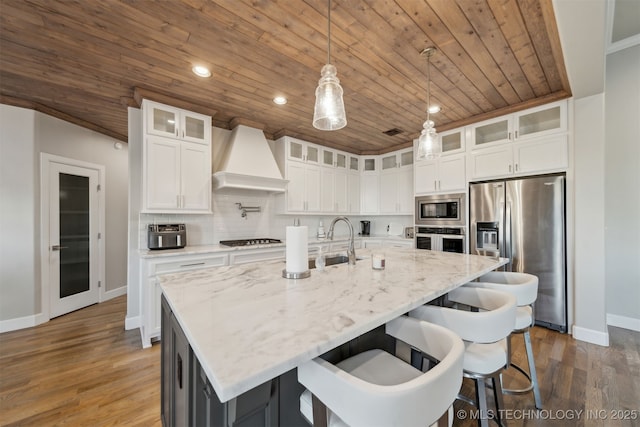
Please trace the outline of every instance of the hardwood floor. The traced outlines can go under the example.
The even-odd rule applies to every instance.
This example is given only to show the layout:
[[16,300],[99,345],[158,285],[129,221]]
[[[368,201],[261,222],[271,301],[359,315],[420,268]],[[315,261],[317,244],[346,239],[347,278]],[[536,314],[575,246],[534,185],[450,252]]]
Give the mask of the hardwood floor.
[[[160,426],[160,347],[157,343],[150,349],[141,349],[138,330],[124,331],[127,298],[123,296],[55,319],[45,324],[24,330],[0,334],[0,426],[49,426],[53,425],[98,426],[120,425],[133,426]],[[532,396],[504,396],[509,426],[640,426],[640,333],[610,326],[610,347],[606,348],[574,340],[568,335],[536,327],[531,334],[541,387],[544,410],[536,412]],[[476,426],[476,422],[470,419],[472,407],[456,402],[455,409],[467,419],[456,418],[454,426]],[[515,359],[523,365],[524,359],[522,340],[514,339]],[[466,381],[462,391],[468,394],[473,391]],[[614,416],[629,418],[625,420],[613,420]]]
[[126,295],[57,318],[33,328],[0,334],[0,424],[4,426],[50,426],[54,425],[93,426],[125,425],[130,426],[160,426],[160,345],[155,345],[149,349],[142,350],[139,330],[125,331]]

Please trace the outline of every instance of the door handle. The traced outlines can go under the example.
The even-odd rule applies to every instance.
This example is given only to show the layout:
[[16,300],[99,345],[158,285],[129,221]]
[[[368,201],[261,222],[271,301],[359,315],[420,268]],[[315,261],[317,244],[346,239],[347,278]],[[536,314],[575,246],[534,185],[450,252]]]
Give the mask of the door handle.
[[55,251],[59,251],[63,249],[67,249],[69,247],[57,245],[53,245],[52,247],[51,245],[51,250]]

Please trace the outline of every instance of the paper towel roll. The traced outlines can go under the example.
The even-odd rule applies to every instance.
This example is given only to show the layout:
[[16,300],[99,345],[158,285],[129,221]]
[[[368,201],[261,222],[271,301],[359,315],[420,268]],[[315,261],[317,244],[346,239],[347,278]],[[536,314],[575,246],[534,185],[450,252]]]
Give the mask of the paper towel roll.
[[286,229],[286,271],[289,273],[301,273],[308,270],[308,230],[307,226],[288,226]]

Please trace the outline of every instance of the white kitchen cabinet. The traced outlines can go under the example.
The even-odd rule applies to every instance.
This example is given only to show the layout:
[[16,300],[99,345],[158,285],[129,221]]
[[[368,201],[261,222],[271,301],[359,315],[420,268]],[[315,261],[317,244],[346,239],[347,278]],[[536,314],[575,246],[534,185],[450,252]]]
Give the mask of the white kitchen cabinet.
[[453,154],[461,153],[465,151],[466,128],[458,128],[448,131],[439,133],[438,138],[440,139],[441,149],[441,155],[443,156]]
[[360,214],[375,214],[379,213],[379,195],[380,191],[379,168],[379,156],[361,156],[362,168],[360,179]]
[[287,187],[286,198],[286,208],[287,212],[321,212],[321,178],[320,167],[316,165],[299,162],[288,162],[286,170],[286,178],[289,182]]
[[510,142],[515,142],[567,132],[567,101],[564,100],[493,119],[470,126],[470,136],[473,149],[483,148]]
[[415,194],[426,194],[451,191],[464,190],[467,184],[465,170],[465,154],[442,156],[435,159],[417,161],[414,168],[415,169],[414,176]]
[[359,173],[360,171],[360,157],[355,155],[349,155],[348,158],[348,169],[350,173]]
[[362,165],[362,174],[379,174],[379,160],[377,156],[365,156],[361,157]]
[[538,173],[547,173],[565,170],[568,166],[568,138],[565,134],[557,137],[549,138],[479,150],[471,153],[469,159],[469,174],[471,180],[511,176],[528,175]]
[[381,156],[380,189],[379,212],[386,214],[412,214],[413,210],[413,149],[394,152]]
[[349,172],[347,175],[347,209],[349,213],[358,214],[360,213],[360,207],[361,195],[360,182],[361,178],[359,173],[355,173]]
[[395,239],[388,239],[382,241],[382,247],[385,248],[412,248],[415,246],[414,241],[414,239],[407,239],[403,240]]
[[364,248],[409,248],[414,247],[414,240],[410,239],[402,240],[394,238],[393,239],[387,238],[383,238],[379,240],[377,239],[363,239],[362,244]]
[[286,146],[287,159],[290,160],[303,162],[313,164],[320,164],[320,147],[314,144],[305,141],[290,137],[284,137],[284,139]]
[[142,212],[185,213],[211,213],[211,149],[210,145],[155,136],[146,136],[143,148],[143,205]]
[[149,135],[155,135],[178,139],[203,144],[210,144],[211,138],[211,118],[207,116],[144,99],[142,103],[142,108],[145,112],[146,118],[146,122],[144,128],[144,132]]
[[321,173],[321,211],[324,213],[346,213],[348,210],[348,197],[347,174],[345,171],[332,168],[323,167]]
[[322,148],[322,153],[321,162],[322,166],[332,167],[347,170],[347,162],[348,154],[343,152],[330,149],[326,148]]
[[222,254],[180,255],[157,258],[142,258],[141,263],[141,269],[142,315],[141,336],[143,349],[151,346],[151,341],[160,337],[161,329],[161,296],[162,292],[156,276],[160,274],[179,272],[212,267],[229,265],[229,256],[226,252]]
[[250,250],[243,250],[235,251],[230,253],[230,265],[234,265],[245,264],[254,262],[271,261],[271,260],[284,259],[286,255],[286,248],[281,246],[282,247],[265,248]]
[[411,215],[413,208],[413,198],[414,194],[413,185],[413,169],[402,169],[398,168],[392,171],[382,172],[380,176],[380,189],[379,212],[383,214],[404,214]]
[[379,174],[363,173],[360,178],[360,191],[361,195],[360,212],[362,214],[375,214],[379,213],[379,208],[380,178]]
[[[349,247],[349,240],[345,241],[331,242],[329,248],[329,254],[334,254],[340,252],[346,252]],[[354,249],[358,249],[362,248],[362,242],[358,239],[354,239]],[[355,229],[354,232],[358,232]]]

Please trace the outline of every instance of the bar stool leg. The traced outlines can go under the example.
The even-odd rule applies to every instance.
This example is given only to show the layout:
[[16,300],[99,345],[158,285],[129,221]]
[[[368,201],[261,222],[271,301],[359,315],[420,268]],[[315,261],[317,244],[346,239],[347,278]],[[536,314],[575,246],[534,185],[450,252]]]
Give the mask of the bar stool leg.
[[476,397],[477,407],[479,411],[478,423],[480,427],[489,427],[488,418],[488,411],[486,393],[486,383],[484,378],[477,378],[474,380],[476,383]]
[[501,410],[505,409],[503,397],[503,391],[501,385],[501,374],[496,374],[491,377],[493,389],[494,396],[494,400],[496,405],[496,420],[499,425],[503,427],[507,427],[506,420],[502,420],[502,415]]
[[527,330],[524,334],[524,339],[531,380],[533,387],[534,397],[535,401],[535,405],[537,409],[542,409],[542,403],[535,364],[530,336],[530,332]]

